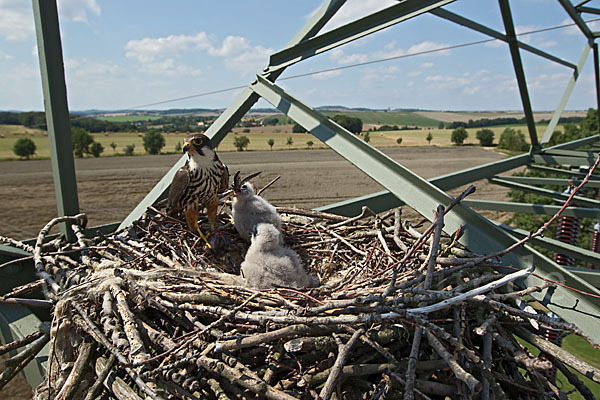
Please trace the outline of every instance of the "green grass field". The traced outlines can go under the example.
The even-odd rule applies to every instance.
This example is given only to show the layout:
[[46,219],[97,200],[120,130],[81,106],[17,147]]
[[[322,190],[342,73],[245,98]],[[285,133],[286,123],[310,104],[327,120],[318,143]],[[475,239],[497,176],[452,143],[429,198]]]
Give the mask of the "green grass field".
[[[291,132],[291,125],[285,126],[259,127],[250,128],[250,132],[246,133],[242,132],[242,128],[236,128],[218,145],[218,151],[236,151],[233,141],[236,135],[245,135],[249,137],[250,143],[247,150],[252,151],[269,150],[268,140],[272,138],[275,142],[272,150],[295,149],[308,149],[307,141],[313,141],[312,149],[328,147],[309,133],[300,134]],[[369,132],[370,138],[370,144],[378,148],[397,147],[397,138],[402,137],[401,146],[427,146],[426,136],[431,133],[433,137],[431,146],[448,146],[453,145],[450,139],[452,130],[432,128],[400,131]],[[36,145],[36,155],[32,158],[46,158],[50,157],[49,142],[45,132],[40,130],[11,125],[0,125],[0,160],[17,159],[12,150],[14,144],[20,137],[27,137],[33,140]],[[114,133],[92,134],[95,140],[103,145],[104,149],[103,157],[122,154],[125,147],[130,144],[135,144],[134,154],[145,154],[141,133],[115,132]],[[182,143],[186,133],[164,133],[166,144],[162,151],[164,153],[173,153],[178,142]],[[464,145],[479,145],[475,135],[477,128],[467,129],[469,135]],[[507,126],[489,128],[495,132],[495,143],[497,143],[501,133]],[[538,137],[542,136],[546,125],[538,125]],[[286,145],[287,137],[292,137],[294,143],[290,146]],[[515,126],[516,129],[520,129],[528,136],[525,126]],[[109,145],[113,142],[117,145],[115,152]]]
[[99,116],[94,118],[102,120],[113,122],[128,122],[147,121],[159,119],[163,117],[159,115],[113,115],[109,116]]

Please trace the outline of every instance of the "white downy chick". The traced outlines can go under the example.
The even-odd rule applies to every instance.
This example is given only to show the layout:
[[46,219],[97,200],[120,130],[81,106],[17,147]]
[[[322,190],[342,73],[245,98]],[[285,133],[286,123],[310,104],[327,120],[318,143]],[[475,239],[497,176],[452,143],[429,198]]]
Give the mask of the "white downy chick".
[[281,219],[274,206],[260,196],[256,195],[253,186],[249,181],[241,185],[239,190],[234,192],[234,197],[232,203],[232,214],[235,228],[244,240],[250,241],[252,232],[254,226],[261,223],[267,223],[271,224],[281,231]]
[[254,227],[251,243],[244,260],[241,265],[241,272],[248,285],[255,288],[262,289],[277,287],[287,287],[296,288],[317,287],[320,283],[316,277],[307,273],[303,266],[299,256],[291,249],[283,245],[282,236],[280,230],[272,224],[260,223]]

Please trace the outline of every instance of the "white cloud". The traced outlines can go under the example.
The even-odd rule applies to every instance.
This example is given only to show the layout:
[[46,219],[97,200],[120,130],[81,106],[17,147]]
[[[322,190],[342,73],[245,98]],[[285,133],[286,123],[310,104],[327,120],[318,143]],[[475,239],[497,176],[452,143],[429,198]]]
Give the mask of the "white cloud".
[[384,83],[386,84],[390,81],[396,79],[400,70],[397,66],[388,66],[386,67],[370,68],[366,68],[363,75],[360,80],[360,86],[366,89],[380,86]]
[[356,53],[354,54],[346,55],[342,49],[338,48],[331,51],[329,58],[332,60],[336,61],[340,64],[351,64],[362,63],[367,62],[369,58],[367,54]]
[[126,76],[127,70],[120,66],[110,63],[105,63],[99,62],[85,58],[79,59],[70,58],[65,60],[65,69],[67,75],[87,79],[101,79],[109,77],[122,77]]
[[212,44],[213,40],[204,32],[200,32],[194,35],[172,35],[160,38],[146,38],[138,40],[131,40],[125,44],[126,56],[144,64],[149,63],[154,64],[153,68],[157,73],[161,70],[170,73],[176,69],[182,71],[190,67],[179,66],[175,68],[175,58],[182,56],[189,52],[204,51],[210,56],[224,58],[225,64],[228,68],[245,74],[251,72],[259,72],[259,68],[266,66],[269,55],[273,53],[273,49],[260,46],[252,46],[246,38],[237,36],[227,36],[222,43],[216,46]]
[[[355,20],[366,16],[375,12],[389,7],[398,3],[397,1],[391,0],[347,0],[345,4],[341,7],[335,15],[327,24],[324,29],[324,31],[330,30],[346,24]],[[311,15],[314,14],[315,10]]]
[[19,40],[25,40],[31,38],[34,34],[33,17],[31,7],[31,2],[20,0],[0,0],[0,34],[4,39],[12,41]]
[[88,23],[88,12],[91,12],[97,15],[101,15],[101,9],[96,0],[61,0],[57,3],[61,19],[62,18],[74,21]]
[[407,76],[412,77],[416,77],[422,74],[424,72],[420,71],[413,71],[409,73],[408,72]]
[[431,68],[435,65],[434,64],[433,62],[426,62],[420,65],[422,66],[420,67],[425,68]]
[[13,58],[12,56],[8,54],[1,51],[0,52],[0,59],[2,59],[9,60]]

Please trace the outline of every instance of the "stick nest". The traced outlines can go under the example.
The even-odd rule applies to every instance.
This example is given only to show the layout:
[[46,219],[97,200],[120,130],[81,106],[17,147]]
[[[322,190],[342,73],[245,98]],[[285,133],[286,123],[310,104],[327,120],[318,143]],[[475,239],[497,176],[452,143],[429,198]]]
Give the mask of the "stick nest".
[[[443,211],[434,225],[423,234],[401,221],[401,212],[351,219],[307,210],[281,209],[285,242],[300,255],[309,271],[320,278],[322,286],[308,290],[281,288],[259,291],[246,286],[238,271],[247,247],[224,214],[219,216],[219,228],[223,233],[220,245],[211,250],[182,224],[154,210],[135,222],[130,229],[88,240],[82,236],[83,215],[54,220],[40,232],[34,254],[35,265],[53,308],[52,327],[31,340],[50,340],[47,380],[36,390],[36,398],[92,398],[100,394],[119,398],[248,399],[304,399],[463,398],[485,398],[538,399],[563,395],[553,378],[554,367],[564,368],[565,359],[557,349],[547,348],[545,358],[536,358],[517,342],[513,335],[538,337],[547,332],[579,331],[575,327],[528,308],[523,311],[514,304],[532,292],[545,290],[551,283],[513,293],[511,281],[527,274],[527,270],[507,275],[498,262],[471,253],[456,244],[455,237],[442,235]],[[44,237],[54,223],[70,222],[78,238],[77,243],[54,241],[44,244]],[[575,386],[583,393],[586,389],[581,382]]]

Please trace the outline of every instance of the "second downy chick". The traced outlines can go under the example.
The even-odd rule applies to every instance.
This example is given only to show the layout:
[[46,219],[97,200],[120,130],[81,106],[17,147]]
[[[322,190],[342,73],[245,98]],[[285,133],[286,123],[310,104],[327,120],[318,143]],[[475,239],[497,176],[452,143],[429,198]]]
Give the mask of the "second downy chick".
[[319,280],[314,276],[307,273],[302,264],[300,257],[291,249],[283,245],[281,231],[271,224],[262,223],[255,226],[253,230],[252,242],[241,265],[241,272],[248,285],[255,288],[264,289],[278,287],[285,287],[298,288],[315,287],[319,285]]

